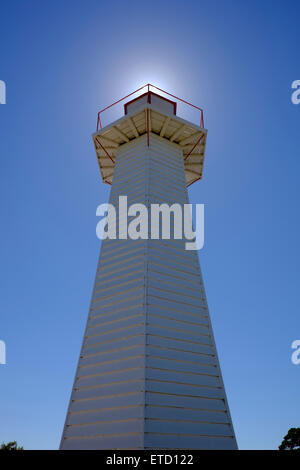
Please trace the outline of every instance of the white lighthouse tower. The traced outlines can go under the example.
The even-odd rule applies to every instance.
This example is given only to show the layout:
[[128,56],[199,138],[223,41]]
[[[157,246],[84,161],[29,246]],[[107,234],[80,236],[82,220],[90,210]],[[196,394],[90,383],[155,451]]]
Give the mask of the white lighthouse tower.
[[[197,252],[185,250],[185,239],[119,239],[103,239],[87,323],[61,442],[62,449],[237,449],[237,446],[216,350]],[[116,121],[102,128],[99,113],[97,132],[92,135],[103,181],[112,185],[109,202],[117,207],[119,196],[127,195],[128,205],[141,202],[147,207],[153,204],[188,204],[187,186],[200,179],[202,174],[207,131],[204,127],[203,113],[200,109],[200,126],[184,120],[176,115],[176,99],[166,99],[158,88],[147,84],[146,92],[124,105],[124,115]]]

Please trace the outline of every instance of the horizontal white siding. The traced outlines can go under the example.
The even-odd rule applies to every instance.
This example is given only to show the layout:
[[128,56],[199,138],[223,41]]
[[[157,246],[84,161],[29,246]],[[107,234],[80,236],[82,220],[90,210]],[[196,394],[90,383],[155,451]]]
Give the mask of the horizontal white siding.
[[[103,240],[88,319],[61,446],[62,449],[142,448],[143,444],[145,386],[145,265],[146,240]],[[146,171],[147,157],[145,153],[145,143],[140,141],[133,149],[124,148],[124,153],[120,152],[116,162],[114,179],[109,202],[117,204],[119,195],[128,195],[128,203],[137,202],[145,202],[146,192]],[[130,169],[131,162],[136,162],[135,168]]]
[[[185,240],[104,240],[102,245],[88,320],[75,379],[61,445],[61,449],[189,448],[230,449],[236,446],[210,323],[197,252],[185,250]],[[188,203],[182,152],[178,146],[151,134],[149,149],[144,137],[119,147],[110,198],[111,203],[117,204],[120,195],[128,195],[128,204],[136,202],[148,205],[152,203]]]

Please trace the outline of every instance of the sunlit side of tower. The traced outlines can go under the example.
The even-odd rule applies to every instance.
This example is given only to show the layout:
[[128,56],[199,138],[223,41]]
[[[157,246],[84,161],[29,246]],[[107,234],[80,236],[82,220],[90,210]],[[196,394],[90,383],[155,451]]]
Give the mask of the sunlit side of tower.
[[[237,447],[214,340],[197,251],[186,251],[185,240],[163,239],[153,240],[107,239],[102,242],[101,250],[86,328],[60,447],[66,449],[236,449]],[[117,206],[120,194],[128,196],[128,204],[142,203],[149,208],[152,203],[188,204],[187,186],[202,178],[206,138],[202,110],[200,126],[184,120],[176,115],[176,102],[151,91],[154,87],[148,86],[147,92],[125,104],[125,115],[106,127],[97,129],[93,139],[103,181],[112,185],[109,202]]]

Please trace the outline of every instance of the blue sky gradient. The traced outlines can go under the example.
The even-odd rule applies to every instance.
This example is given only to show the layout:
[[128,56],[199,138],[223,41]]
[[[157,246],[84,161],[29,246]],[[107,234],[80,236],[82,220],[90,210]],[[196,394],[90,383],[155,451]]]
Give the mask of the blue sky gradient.
[[[0,338],[7,344],[7,364],[0,367],[0,441],[16,440],[27,449],[56,449],[59,444],[88,310],[100,244],[96,236],[96,206],[108,200],[109,187],[102,184],[91,137],[95,129],[98,110],[146,83],[151,82],[204,108],[208,138],[203,180],[193,185],[189,191],[191,203],[205,203],[205,246],[199,253],[222,370],[238,442],[240,449],[275,449],[290,426],[300,426],[299,388],[300,367],[291,363],[291,342],[300,338],[299,299],[299,184],[300,162],[299,147],[300,105],[291,104],[291,83],[299,77],[299,1],[253,1],[121,1],[69,0],[46,2],[30,0],[0,3],[0,78],[7,84],[7,105],[0,105],[1,207],[1,253]],[[179,105],[178,115],[195,121],[196,115]],[[104,124],[121,115],[120,107],[104,117]]]

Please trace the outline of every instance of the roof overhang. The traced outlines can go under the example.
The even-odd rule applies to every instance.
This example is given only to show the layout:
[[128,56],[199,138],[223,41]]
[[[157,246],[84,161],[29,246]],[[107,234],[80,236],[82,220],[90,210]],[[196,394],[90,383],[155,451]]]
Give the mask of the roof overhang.
[[[206,142],[207,130],[198,126],[175,115],[172,106],[167,113],[165,107],[159,106],[154,101],[146,104],[141,101],[136,108],[127,103],[127,114],[121,118],[106,126],[92,135],[102,178],[105,183],[111,184],[113,178],[115,158],[119,147],[144,135],[155,134],[181,147],[183,152],[186,181],[187,186],[202,178]],[[168,99],[169,103],[174,103]]]

